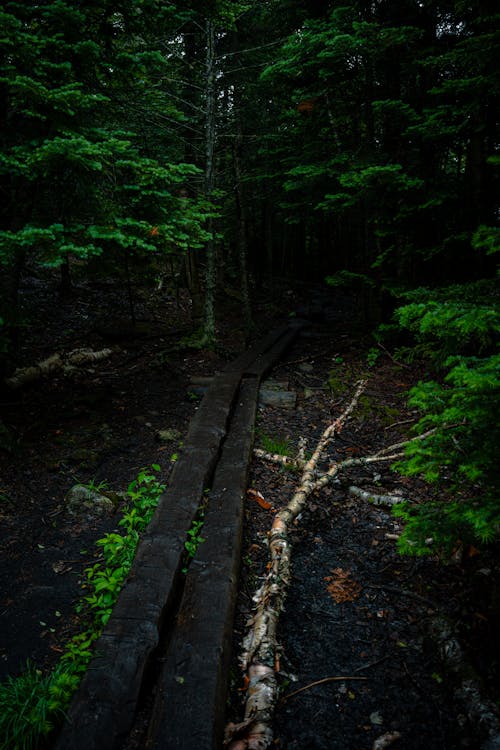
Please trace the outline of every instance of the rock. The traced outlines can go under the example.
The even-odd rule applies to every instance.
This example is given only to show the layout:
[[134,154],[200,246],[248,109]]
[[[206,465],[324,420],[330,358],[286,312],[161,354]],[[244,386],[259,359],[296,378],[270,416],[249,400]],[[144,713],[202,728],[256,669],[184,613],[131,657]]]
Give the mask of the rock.
[[156,433],[156,439],[161,442],[174,442],[180,440],[182,436],[178,430],[174,429],[166,429],[160,430]]
[[66,496],[66,510],[68,514],[75,516],[85,516],[89,518],[100,518],[107,515],[111,515],[114,512],[115,506],[112,499],[94,490],[91,490],[83,485],[76,485],[69,490]]

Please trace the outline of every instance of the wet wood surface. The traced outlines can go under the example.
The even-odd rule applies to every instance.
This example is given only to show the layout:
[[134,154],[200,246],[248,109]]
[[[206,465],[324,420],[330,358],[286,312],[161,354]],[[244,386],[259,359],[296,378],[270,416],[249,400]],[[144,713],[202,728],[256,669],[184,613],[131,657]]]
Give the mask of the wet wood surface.
[[[141,542],[128,580],[121,593],[110,620],[96,646],[95,655],[68,712],[68,717],[54,750],[116,750],[122,746],[133,724],[138,701],[150,663],[158,650],[171,655],[158,684],[154,728],[150,730],[149,747],[174,747],[165,743],[170,732],[187,739],[175,742],[177,747],[215,748],[221,733],[233,608],[237,588],[241,533],[241,516],[247,469],[252,445],[254,420],[260,381],[293,341],[299,329],[285,326],[272,332],[226,367],[212,382],[191,423],[182,453],[174,469],[169,485]],[[206,489],[212,487],[203,533],[206,538],[185,576],[182,570],[186,564],[185,543]],[[193,645],[189,671],[180,681],[176,680],[177,651],[184,653]],[[193,685],[195,675],[203,705],[183,700],[177,687]],[[166,721],[173,713],[166,707],[172,703],[177,706],[175,729]],[[201,743],[194,738],[193,730],[195,719],[198,733],[205,737]],[[164,739],[162,744],[153,744],[156,730]],[[198,717],[202,715],[205,726],[202,731]],[[191,634],[186,623],[195,628]]]

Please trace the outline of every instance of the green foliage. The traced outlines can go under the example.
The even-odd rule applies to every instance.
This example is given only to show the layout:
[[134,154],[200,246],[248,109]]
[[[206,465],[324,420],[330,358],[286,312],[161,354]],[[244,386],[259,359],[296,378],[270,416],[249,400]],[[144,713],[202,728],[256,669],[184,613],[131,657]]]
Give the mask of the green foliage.
[[[165,138],[165,123],[159,128],[159,119],[180,124],[184,117],[160,82],[172,75],[173,55],[166,54],[162,39],[178,22],[176,6],[161,7],[155,0],[140,3],[126,0],[115,11],[102,2],[83,5],[72,0],[47,0],[41,4],[10,2],[0,12],[0,23],[5,32],[0,40],[0,90],[4,104],[0,112],[0,179],[2,186],[2,206],[0,210],[0,269],[4,272],[31,262],[57,267],[71,257],[86,260],[105,254],[117,259],[115,267],[117,274],[132,257],[160,255],[181,249],[202,247],[211,235],[205,226],[215,209],[205,201],[194,197],[203,172],[192,164],[185,164],[183,144],[175,137]],[[4,315],[12,323],[12,309],[3,299]]]
[[23,674],[16,678],[8,677],[0,686],[0,750],[34,750],[39,747],[41,738],[46,738],[64,717],[63,706],[67,705],[69,698],[76,686],[73,680],[60,665],[51,674],[45,675],[32,664],[28,662]]
[[[422,474],[427,480],[440,483],[451,499],[414,508],[404,506],[394,511],[408,521],[401,543],[402,549],[420,554],[430,551],[424,540],[432,536],[435,546],[448,552],[458,539],[485,543],[494,540],[500,524],[500,486],[497,469],[497,452],[500,439],[500,355],[497,350],[500,330],[500,318],[497,299],[491,284],[485,283],[449,288],[433,292],[421,290],[411,294],[426,301],[412,302],[396,312],[399,324],[412,332],[421,348],[445,374],[442,380],[421,382],[411,390],[409,403],[423,414],[416,427],[419,433],[434,430],[426,439],[412,442],[407,450],[407,458],[396,466],[403,473],[410,475]],[[465,492],[463,499],[457,500],[454,496],[460,489]]]
[[[436,366],[445,366],[449,357],[458,354],[468,354],[471,350],[480,354],[494,349],[500,325],[496,281],[483,280],[474,283],[448,286],[442,289],[432,290],[420,288],[402,295],[409,302],[396,311],[395,318],[399,326],[411,332],[414,338],[413,354],[417,353],[431,359]],[[411,350],[402,350],[400,354],[411,353]]]
[[86,483],[82,485],[90,491],[99,493],[103,490],[109,489],[109,483],[105,480],[98,482],[96,482],[93,478]]
[[376,286],[375,282],[368,276],[364,274],[356,273],[344,269],[332,276],[329,276],[325,279],[328,285],[334,287],[344,287],[348,288],[365,287],[372,288]]
[[500,252],[500,228],[496,227],[490,227],[482,225],[475,232],[472,239],[472,244],[475,249],[481,250],[485,250],[488,255]]
[[292,446],[287,438],[273,437],[261,432],[260,431],[259,436],[262,447],[263,450],[269,453],[284,456],[290,456],[292,451]]
[[381,354],[380,348],[372,347],[367,353],[366,358],[367,364],[369,368],[373,368],[378,360]]
[[[188,554],[188,559],[191,559],[195,557],[199,545],[206,540],[201,536],[201,530],[204,524],[204,520],[202,519],[194,520],[188,532],[188,538],[185,543],[185,548]],[[187,568],[183,570],[186,572]]]
[[[35,750],[40,744],[62,721],[71,699],[92,657],[93,647],[108,620],[122,586],[130,570],[140,535],[149,523],[164,487],[150,470],[142,469],[127,490],[129,501],[123,510],[119,525],[123,529],[123,533],[110,532],[95,543],[102,549],[102,561],[86,569],[84,587],[87,592],[79,609],[86,612],[88,620],[87,628],[70,638],[58,663],[52,672],[46,675],[29,664],[25,672],[16,678],[10,677],[0,685],[0,750]],[[156,464],[151,467],[155,473],[161,468]]]
[[487,14],[480,3],[443,5],[439,3],[418,4],[404,0],[400,3],[365,4],[352,1],[301,20],[261,74],[261,85],[273,100],[275,117],[273,134],[265,134],[261,153],[265,160],[265,182],[273,184],[272,200],[279,203],[286,221],[304,228],[307,263],[315,254],[319,264],[330,250],[330,267],[367,275],[377,266],[386,279],[413,285],[429,282],[479,277],[490,269],[483,259],[498,247],[498,232],[495,228],[498,156],[493,150],[498,140],[497,123],[488,113],[499,107],[498,64],[499,53],[498,14]]

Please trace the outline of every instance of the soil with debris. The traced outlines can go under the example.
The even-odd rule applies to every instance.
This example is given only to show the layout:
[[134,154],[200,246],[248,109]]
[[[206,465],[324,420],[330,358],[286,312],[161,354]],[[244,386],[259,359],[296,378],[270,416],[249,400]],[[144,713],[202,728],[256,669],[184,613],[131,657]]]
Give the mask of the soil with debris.
[[[226,305],[217,353],[198,352],[178,344],[191,327],[188,301],[148,289],[136,291],[137,326],[129,326],[125,293],[112,283],[80,282],[70,300],[59,302],[54,280],[30,276],[21,292],[28,326],[18,365],[31,365],[56,352],[67,352],[79,347],[115,347],[112,356],[68,376],[58,373],[16,391],[2,390],[2,430],[0,437],[0,549],[3,557],[0,572],[0,679],[20,673],[28,660],[47,668],[55,663],[69,635],[80,627],[74,605],[81,599],[85,571],[99,556],[94,542],[117,525],[117,513],[68,512],[66,496],[76,482],[123,492],[141,467],[158,463],[166,480],[197,404],[188,387],[192,375],[211,375],[244,347],[244,334],[234,326],[238,304],[230,311]],[[462,550],[453,561],[404,558],[397,553],[395,540],[402,528],[389,511],[349,494],[350,485],[379,494],[399,493],[417,503],[430,497],[431,489],[421,481],[403,479],[383,464],[369,470],[353,470],[313,498],[295,526],[292,541],[293,578],[279,632],[281,652],[279,670],[281,695],[276,714],[276,747],[291,750],[372,748],[378,739],[395,748],[480,748],[482,739],[455,694],[456,680],[444,667],[430,632],[439,615],[448,618],[461,642],[465,658],[483,681],[485,693],[498,696],[500,606],[496,594],[500,577],[495,551]],[[310,452],[329,420],[339,414],[361,375],[370,381],[354,415],[334,444],[333,458],[358,457],[405,438],[416,416],[406,408],[406,392],[420,375],[396,364],[383,352],[368,368],[366,353],[373,344],[345,327],[352,311],[337,297],[326,310],[313,310],[316,320],[270,376],[298,396],[295,409],[260,405],[255,444],[265,448],[278,442],[293,455],[303,437]],[[241,683],[237,656],[252,607],[252,596],[265,572],[267,557],[266,536],[273,512],[248,495],[246,538],[234,641],[235,653],[228,720],[240,721],[243,713]],[[248,486],[259,491],[274,509],[288,503],[298,478],[295,472],[254,460]],[[283,305],[295,295],[283,295],[281,306],[271,311],[265,299],[256,315],[261,332],[269,330],[272,312],[291,312]],[[304,290],[305,299],[316,290]]]
[[[458,679],[442,661],[435,635],[444,617],[460,641],[469,674],[476,673],[486,692],[498,697],[500,612],[494,593],[499,571],[495,553],[457,547],[455,559],[440,563],[437,558],[410,558],[399,555],[395,543],[403,527],[388,509],[376,506],[348,492],[352,485],[373,494],[398,494],[415,503],[430,499],[437,490],[418,480],[401,477],[383,463],[351,469],[312,499],[292,530],[292,581],[278,633],[280,698],[275,717],[275,747],[291,750],[356,750],[382,747],[444,749],[484,747],[485,736],[469,718],[470,706],[458,696]],[[420,375],[381,355],[370,368],[351,334],[316,329],[310,332],[321,337],[301,341],[272,375],[298,394],[297,408],[292,412],[260,406],[256,445],[272,453],[279,449],[296,456],[300,438],[306,438],[308,452],[312,452],[324,428],[346,407],[358,378],[368,377],[368,386],[352,417],[334,443],[329,457],[335,461],[368,455],[408,437],[416,416],[406,406],[406,392]],[[274,509],[282,508],[291,499],[300,474],[255,458],[248,486],[263,497],[259,505],[254,492],[248,493],[246,542],[234,648],[239,651],[253,607],[252,597],[265,575],[268,556],[266,540]],[[234,658],[232,700],[228,718],[237,723],[244,715],[241,669]]]

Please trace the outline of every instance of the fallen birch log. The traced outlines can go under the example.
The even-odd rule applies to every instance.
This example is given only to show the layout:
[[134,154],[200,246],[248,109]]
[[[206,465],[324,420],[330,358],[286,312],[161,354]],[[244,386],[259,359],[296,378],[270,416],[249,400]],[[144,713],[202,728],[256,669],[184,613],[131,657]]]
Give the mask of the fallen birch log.
[[29,383],[51,375],[55,372],[61,369],[67,373],[82,365],[100,361],[108,357],[115,352],[111,349],[104,349],[99,351],[95,351],[87,348],[81,348],[70,351],[67,355],[57,353],[46,359],[32,366],[17,369],[10,377],[5,379],[6,384],[13,389],[18,389]]
[[[262,452],[262,457],[274,463],[289,464],[303,469],[300,483],[289,503],[276,513],[269,535],[269,554],[268,571],[264,582],[254,595],[255,612],[247,624],[249,630],[243,641],[243,653],[240,660],[246,679],[246,699],[244,720],[237,724],[231,723],[226,726],[225,745],[229,750],[265,750],[273,744],[273,734],[272,721],[278,693],[276,675],[279,669],[276,633],[279,617],[284,606],[291,575],[290,567],[291,553],[289,538],[289,528],[305,507],[311,494],[327,485],[343,470],[355,466],[395,460],[403,457],[405,448],[411,441],[404,441],[394,444],[366,457],[348,459],[331,464],[327,470],[319,475],[317,466],[328,445],[341,431],[356,406],[367,382],[362,380],[357,386],[351,401],[342,414],[327,427],[320,438],[310,459],[304,463],[304,447],[302,443],[296,459]],[[432,434],[432,430],[418,436],[415,440],[423,439]]]
[[305,464],[300,484],[290,502],[275,515],[269,536],[270,561],[268,574],[262,586],[253,597],[256,607],[255,615],[248,624],[250,628],[243,644],[244,652],[241,658],[241,663],[248,680],[246,704],[244,721],[238,725],[230,724],[226,730],[226,744],[230,750],[263,750],[271,746],[273,739],[272,720],[277,697],[276,664],[277,645],[276,640],[276,630],[290,581],[290,544],[288,538],[289,526],[302,510],[317,484],[315,477],[317,465],[327,445],[342,428],[356,405],[365,385],[363,380],[358,386],[352,400],[341,416],[328,426],[322,435],[311,458]]

